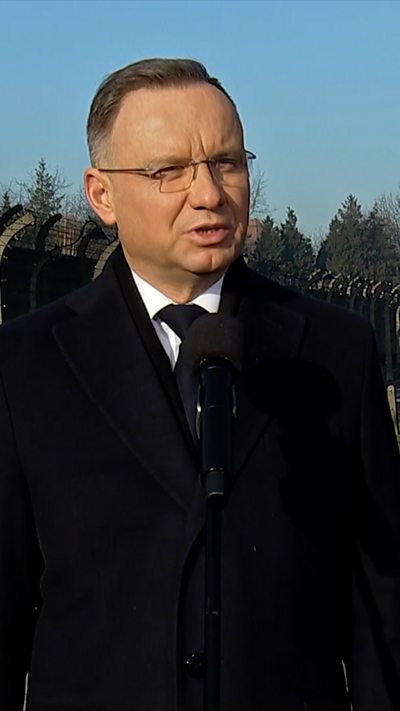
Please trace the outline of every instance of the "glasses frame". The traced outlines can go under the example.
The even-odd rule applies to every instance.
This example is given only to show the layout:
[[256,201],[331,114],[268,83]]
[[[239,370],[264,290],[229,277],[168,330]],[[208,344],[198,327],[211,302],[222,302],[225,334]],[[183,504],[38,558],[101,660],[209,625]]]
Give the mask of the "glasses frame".
[[[111,173],[133,174],[148,178],[158,183],[161,189],[163,181],[163,177],[156,177],[156,173],[162,170],[162,165],[158,168],[149,167],[137,168],[97,168],[98,172]],[[197,161],[188,161],[184,166],[193,168],[192,176],[189,185],[186,187],[171,191],[169,192],[179,192],[189,189],[197,176],[198,167],[203,164],[206,164],[209,168],[214,180],[216,179],[213,169],[213,165],[223,158],[208,158]],[[256,159],[256,155],[252,152],[248,150],[244,150],[244,159],[243,164],[248,168],[248,162]],[[230,156],[225,156],[223,157],[227,158]]]

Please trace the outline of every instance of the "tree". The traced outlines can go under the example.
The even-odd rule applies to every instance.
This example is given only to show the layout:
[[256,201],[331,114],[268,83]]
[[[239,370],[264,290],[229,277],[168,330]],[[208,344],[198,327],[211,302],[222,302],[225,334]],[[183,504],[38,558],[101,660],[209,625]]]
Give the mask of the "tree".
[[359,259],[360,267],[364,276],[374,280],[386,279],[393,280],[397,280],[400,274],[400,268],[399,249],[388,232],[386,223],[374,208],[364,219],[365,227],[359,247]]
[[359,276],[374,280],[385,278],[396,278],[399,272],[399,265],[398,250],[387,232],[384,221],[375,208],[369,214],[364,215],[360,204],[355,196],[349,195],[343,203],[331,222],[326,239],[321,243],[317,259],[317,266],[333,273],[350,277]]
[[355,274],[353,265],[356,261],[355,255],[360,238],[360,234],[363,228],[363,216],[361,206],[356,197],[350,194],[342,204],[338,211],[330,223],[328,235],[325,240],[321,243],[317,258],[317,267],[336,273],[348,274],[350,269]]
[[289,207],[285,221],[278,226],[274,222],[273,218],[269,216],[264,220],[262,234],[250,256],[249,261],[252,267],[261,273],[283,283],[299,287],[305,286],[314,264],[314,255],[311,241],[300,232],[297,226],[297,217],[295,211]]
[[83,223],[89,219],[95,221],[100,226],[101,222],[96,213],[92,209],[88,202],[83,188],[80,188],[76,193],[70,194],[64,199],[64,212],[66,217],[70,217]]
[[118,238],[118,229],[116,225],[109,226],[104,224],[88,203],[84,189],[80,188],[77,192],[69,195],[65,198],[64,205],[64,213],[66,218],[71,218],[83,224],[88,222],[95,223],[110,242]]
[[297,217],[295,212],[292,208],[288,207],[285,222],[282,223],[280,229],[282,239],[285,247],[284,252],[284,259],[285,265],[282,272],[285,281],[296,286],[302,286],[306,283],[314,265],[314,254],[311,240],[303,235],[299,230],[297,224]]
[[376,200],[373,208],[385,224],[385,229],[389,237],[396,245],[400,250],[400,191],[396,193],[383,194]]
[[12,206],[10,193],[8,189],[6,189],[2,194],[0,198],[0,215],[4,213]]
[[15,192],[12,181],[7,182],[9,183],[0,183],[0,214],[2,214],[11,207],[19,203],[19,201]]
[[279,228],[274,222],[272,216],[267,216],[263,222],[261,237],[257,241],[252,251],[249,255],[249,264],[254,269],[265,276],[274,277],[278,270],[283,258],[283,245],[280,237]]
[[268,211],[268,204],[266,194],[266,181],[264,173],[261,171],[256,171],[251,175],[250,186],[250,201],[249,212],[250,216],[264,219]]
[[66,180],[57,170],[53,173],[48,170],[46,160],[42,158],[35,169],[28,182],[24,182],[20,183],[21,192],[24,205],[26,208],[33,212],[36,218],[36,223],[39,228],[51,215],[53,215],[62,209],[65,196],[65,192],[68,187]]

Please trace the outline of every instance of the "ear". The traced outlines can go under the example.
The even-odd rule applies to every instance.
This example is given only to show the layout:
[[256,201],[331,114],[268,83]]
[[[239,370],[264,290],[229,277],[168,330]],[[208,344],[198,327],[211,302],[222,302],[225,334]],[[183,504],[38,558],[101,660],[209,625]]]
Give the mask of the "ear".
[[116,220],[114,212],[112,193],[112,186],[107,175],[92,167],[85,170],[84,179],[85,188],[87,199],[92,208],[105,224],[109,226],[116,224]]

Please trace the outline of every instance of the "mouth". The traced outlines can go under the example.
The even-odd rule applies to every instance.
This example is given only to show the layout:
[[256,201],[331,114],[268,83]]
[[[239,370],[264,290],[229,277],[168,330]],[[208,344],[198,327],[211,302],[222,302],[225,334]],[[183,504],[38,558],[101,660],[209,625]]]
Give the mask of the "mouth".
[[222,224],[208,225],[200,225],[191,229],[189,232],[194,239],[201,244],[217,244],[225,240],[231,234],[231,229],[228,225],[220,223]]

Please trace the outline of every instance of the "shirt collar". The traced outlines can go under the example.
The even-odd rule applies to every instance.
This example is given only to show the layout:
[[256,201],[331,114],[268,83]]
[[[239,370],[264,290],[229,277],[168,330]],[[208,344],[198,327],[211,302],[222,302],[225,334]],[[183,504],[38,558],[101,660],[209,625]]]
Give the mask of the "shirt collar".
[[[131,268],[131,272],[137,288],[148,312],[150,318],[153,319],[162,308],[170,304],[176,303],[148,282],[141,277]],[[225,275],[222,275],[215,283],[210,286],[207,290],[188,303],[199,305],[210,313],[216,313],[219,308],[223,281]]]

